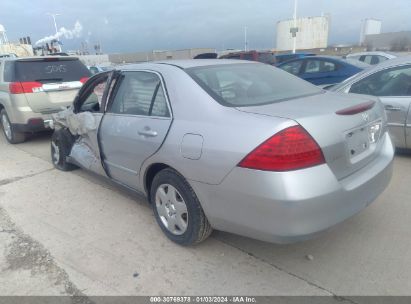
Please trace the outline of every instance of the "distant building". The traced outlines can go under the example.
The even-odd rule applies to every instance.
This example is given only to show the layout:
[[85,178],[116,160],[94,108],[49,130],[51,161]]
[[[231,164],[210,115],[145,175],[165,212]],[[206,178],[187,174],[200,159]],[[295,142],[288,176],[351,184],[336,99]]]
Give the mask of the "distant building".
[[364,45],[366,35],[372,35],[381,34],[382,22],[381,20],[368,18],[362,21],[360,36],[360,40],[359,45]]
[[[300,50],[322,48],[326,48],[328,44],[329,29],[330,25],[330,20],[329,16],[320,16],[318,17],[311,17],[297,18],[296,23],[297,30],[296,37],[296,48]],[[280,21],[277,23],[276,34],[277,32],[276,41],[276,49],[279,51],[287,51],[293,49],[293,38],[294,22],[293,18],[288,20]]]
[[411,31],[403,31],[401,32],[394,32],[384,33],[372,35],[366,35],[365,37],[364,46],[370,51],[380,50],[383,51],[395,51],[399,52],[404,51],[411,51]]

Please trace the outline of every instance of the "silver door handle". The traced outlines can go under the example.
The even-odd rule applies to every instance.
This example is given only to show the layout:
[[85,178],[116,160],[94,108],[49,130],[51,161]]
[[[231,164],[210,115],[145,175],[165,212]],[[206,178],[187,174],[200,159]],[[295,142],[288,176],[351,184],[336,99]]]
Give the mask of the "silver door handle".
[[141,130],[143,131],[138,131],[138,134],[142,136],[149,137],[155,137],[159,134],[155,131],[149,130]]
[[395,107],[391,105],[386,105],[385,108],[385,110],[390,111],[402,111],[402,108],[400,107]]

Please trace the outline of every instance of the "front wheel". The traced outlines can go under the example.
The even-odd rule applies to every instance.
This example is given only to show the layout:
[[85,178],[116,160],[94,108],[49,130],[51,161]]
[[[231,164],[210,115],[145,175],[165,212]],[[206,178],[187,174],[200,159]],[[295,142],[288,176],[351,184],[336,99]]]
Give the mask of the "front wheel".
[[51,157],[54,167],[62,171],[69,171],[73,170],[78,167],[67,162],[66,158],[69,156],[74,139],[72,135],[70,134],[68,130],[64,129],[59,129],[54,131],[51,140]]
[[15,131],[13,125],[11,124],[5,109],[2,109],[0,113],[0,119],[2,126],[3,132],[8,142],[12,144],[16,144],[24,142],[27,138],[25,133]]
[[211,234],[212,229],[206,217],[198,199],[192,188],[182,176],[172,169],[164,169],[156,175],[151,186],[150,197],[156,219],[162,230],[169,239],[181,245],[190,245],[202,242]]

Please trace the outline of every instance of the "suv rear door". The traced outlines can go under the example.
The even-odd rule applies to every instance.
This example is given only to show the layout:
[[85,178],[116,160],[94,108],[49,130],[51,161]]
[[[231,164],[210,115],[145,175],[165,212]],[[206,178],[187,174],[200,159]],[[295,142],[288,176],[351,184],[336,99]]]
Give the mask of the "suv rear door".
[[90,76],[90,72],[86,67],[78,58],[70,57],[41,57],[37,58],[25,58],[14,60],[5,76],[5,80],[8,84],[10,94],[24,94],[29,105],[34,112],[46,114],[56,112],[72,103],[79,89],[85,81]]

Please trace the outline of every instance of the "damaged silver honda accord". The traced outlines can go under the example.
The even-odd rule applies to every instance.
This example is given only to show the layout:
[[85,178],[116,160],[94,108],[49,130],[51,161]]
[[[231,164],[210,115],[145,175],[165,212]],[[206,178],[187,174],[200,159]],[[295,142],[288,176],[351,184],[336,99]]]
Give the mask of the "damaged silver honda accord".
[[213,228],[271,242],[284,243],[308,239],[364,209],[382,193],[389,183],[392,173],[393,147],[387,129],[384,111],[378,99],[369,96],[345,95],[327,92],[274,67],[258,63],[227,60],[188,60],[127,65],[112,71],[95,75],[82,87],[71,108],[54,115],[52,124],[55,129],[51,143],[51,156],[55,167],[65,171],[81,167],[107,177],[119,184],[145,194],[152,205],[157,222],[166,236],[176,243],[185,245],[201,242],[209,236]]

